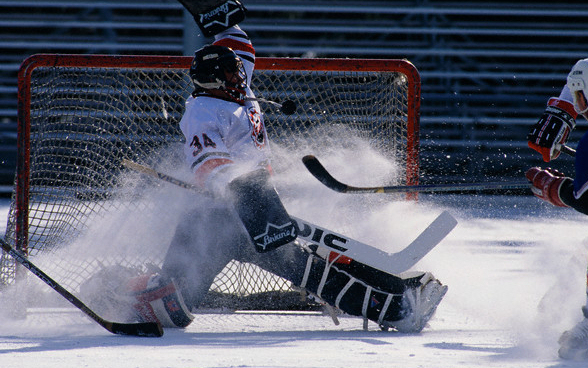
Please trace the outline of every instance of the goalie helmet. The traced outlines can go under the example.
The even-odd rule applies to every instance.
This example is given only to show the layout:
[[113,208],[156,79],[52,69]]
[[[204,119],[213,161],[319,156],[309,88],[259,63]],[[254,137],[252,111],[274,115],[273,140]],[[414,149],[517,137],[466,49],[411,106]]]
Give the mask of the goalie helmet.
[[246,74],[241,59],[229,48],[224,46],[212,45],[208,45],[196,51],[195,56],[192,62],[189,73],[195,87],[195,93],[211,90],[220,90],[225,92],[233,98],[237,100],[242,100],[245,94],[245,86]]
[[588,59],[584,59],[578,61],[573,67],[567,78],[567,85],[573,97],[575,110],[580,114],[585,114],[588,110],[588,102],[587,98],[588,94]]

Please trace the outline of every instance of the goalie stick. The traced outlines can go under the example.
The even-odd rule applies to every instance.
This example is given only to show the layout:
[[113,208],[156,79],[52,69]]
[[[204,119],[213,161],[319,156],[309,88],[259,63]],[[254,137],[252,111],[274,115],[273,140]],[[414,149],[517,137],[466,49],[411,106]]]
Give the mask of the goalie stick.
[[519,189],[531,189],[531,184],[527,182],[498,182],[476,183],[441,184],[425,185],[399,186],[361,187],[350,186],[339,181],[332,176],[314,155],[308,155],[303,157],[302,161],[310,173],[324,185],[337,192],[344,193],[403,193],[426,192],[432,193],[437,192],[448,192],[471,191]]
[[[318,246],[342,255],[385,272],[396,274],[409,270],[413,266],[427,254],[443,239],[450,233],[457,224],[456,220],[445,210],[412,242],[402,250],[391,254],[379,249],[313,224],[291,215],[298,229],[298,237]],[[203,193],[198,187],[157,171],[149,167],[127,160],[123,160],[122,165],[130,169],[152,176],[181,187]]]
[[337,253],[382,271],[393,274],[398,274],[407,271],[412,267],[434,248],[457,225],[457,221],[445,210],[413,241],[401,251],[394,253],[389,253],[345,236],[317,226],[295,217],[291,216],[294,221],[305,226],[298,232],[298,237]]
[[80,300],[55,281],[4,240],[0,237],[0,244],[3,250],[40,279],[66,299],[72,304],[111,333],[116,334],[149,337],[159,337],[163,336],[163,327],[158,323],[153,322],[135,323],[119,323],[108,321],[98,315],[88,307]]

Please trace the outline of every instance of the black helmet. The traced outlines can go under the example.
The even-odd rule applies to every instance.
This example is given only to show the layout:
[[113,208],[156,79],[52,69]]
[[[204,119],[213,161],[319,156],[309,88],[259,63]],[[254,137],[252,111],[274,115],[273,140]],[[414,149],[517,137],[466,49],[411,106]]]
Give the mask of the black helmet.
[[[220,89],[232,94],[237,90],[240,90],[238,94],[243,94],[244,84],[246,77],[242,62],[238,56],[229,47],[214,45],[208,45],[196,51],[195,56],[192,62],[189,73],[195,87],[195,92],[211,89]],[[224,72],[237,73],[240,81],[235,84],[228,80]],[[236,98],[240,98],[239,97],[232,95]]]

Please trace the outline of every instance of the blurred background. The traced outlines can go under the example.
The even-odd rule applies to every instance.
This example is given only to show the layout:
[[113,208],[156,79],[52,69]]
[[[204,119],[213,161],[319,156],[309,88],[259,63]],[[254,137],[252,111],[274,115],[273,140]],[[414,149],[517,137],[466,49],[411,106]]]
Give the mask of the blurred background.
[[[588,4],[585,0],[556,3],[552,1],[452,1],[276,0],[244,0],[249,16],[240,26],[252,36],[258,56],[408,59],[419,69],[422,85],[420,131],[421,183],[465,182],[507,179],[524,180],[523,172],[529,167],[543,164],[539,155],[527,147],[526,136],[529,128],[542,114],[549,97],[558,95],[573,64],[579,59],[588,57]],[[195,49],[211,40],[201,37],[193,21],[176,0],[117,1],[113,0],[0,0],[0,186],[10,192],[15,172],[17,121],[17,86],[19,66],[28,56],[39,53],[192,55]],[[573,159],[564,157],[548,165],[573,175]],[[568,144],[573,148],[588,126],[588,122],[581,119]]]

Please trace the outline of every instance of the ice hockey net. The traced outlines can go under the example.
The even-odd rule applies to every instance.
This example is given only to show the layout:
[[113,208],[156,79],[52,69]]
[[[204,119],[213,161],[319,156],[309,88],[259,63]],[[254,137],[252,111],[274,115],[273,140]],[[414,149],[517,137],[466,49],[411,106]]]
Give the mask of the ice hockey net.
[[[123,225],[141,214],[155,212],[163,219],[166,215],[156,203],[142,200],[135,190],[135,197],[120,199],[128,182],[122,179],[124,171],[120,160],[127,158],[156,167],[162,155],[171,155],[182,141],[178,125],[186,98],[193,90],[187,71],[191,61],[191,57],[76,55],[35,55],[24,61],[19,72],[18,157],[16,178],[5,238],[31,257],[58,282],[75,294],[86,279],[108,265],[162,264],[163,250],[140,244],[129,245],[137,235]],[[411,63],[401,60],[317,59],[261,58],[257,60],[252,86],[258,97],[276,101],[293,100],[298,107],[294,115],[286,116],[268,106],[264,111],[270,140],[285,144],[297,136],[312,139],[315,128],[334,124],[344,125],[370,140],[376,149],[389,155],[404,166],[405,176],[402,184],[416,184],[418,179],[418,129],[420,94],[419,73]],[[252,265],[233,262],[216,278],[210,294],[223,297],[209,302],[212,306],[230,301],[231,307],[264,309],[289,308],[290,299],[277,297],[291,292],[289,283]],[[8,255],[2,254],[0,261],[0,285],[12,285],[18,278],[18,268]],[[75,251],[91,233],[91,249],[107,251]],[[114,226],[100,226],[101,232],[89,231],[98,220]],[[169,234],[151,234],[161,240],[163,246]],[[122,231],[130,232],[126,238],[116,237]],[[125,247],[124,257],[120,255],[120,247]],[[267,300],[260,295],[272,295]]]

